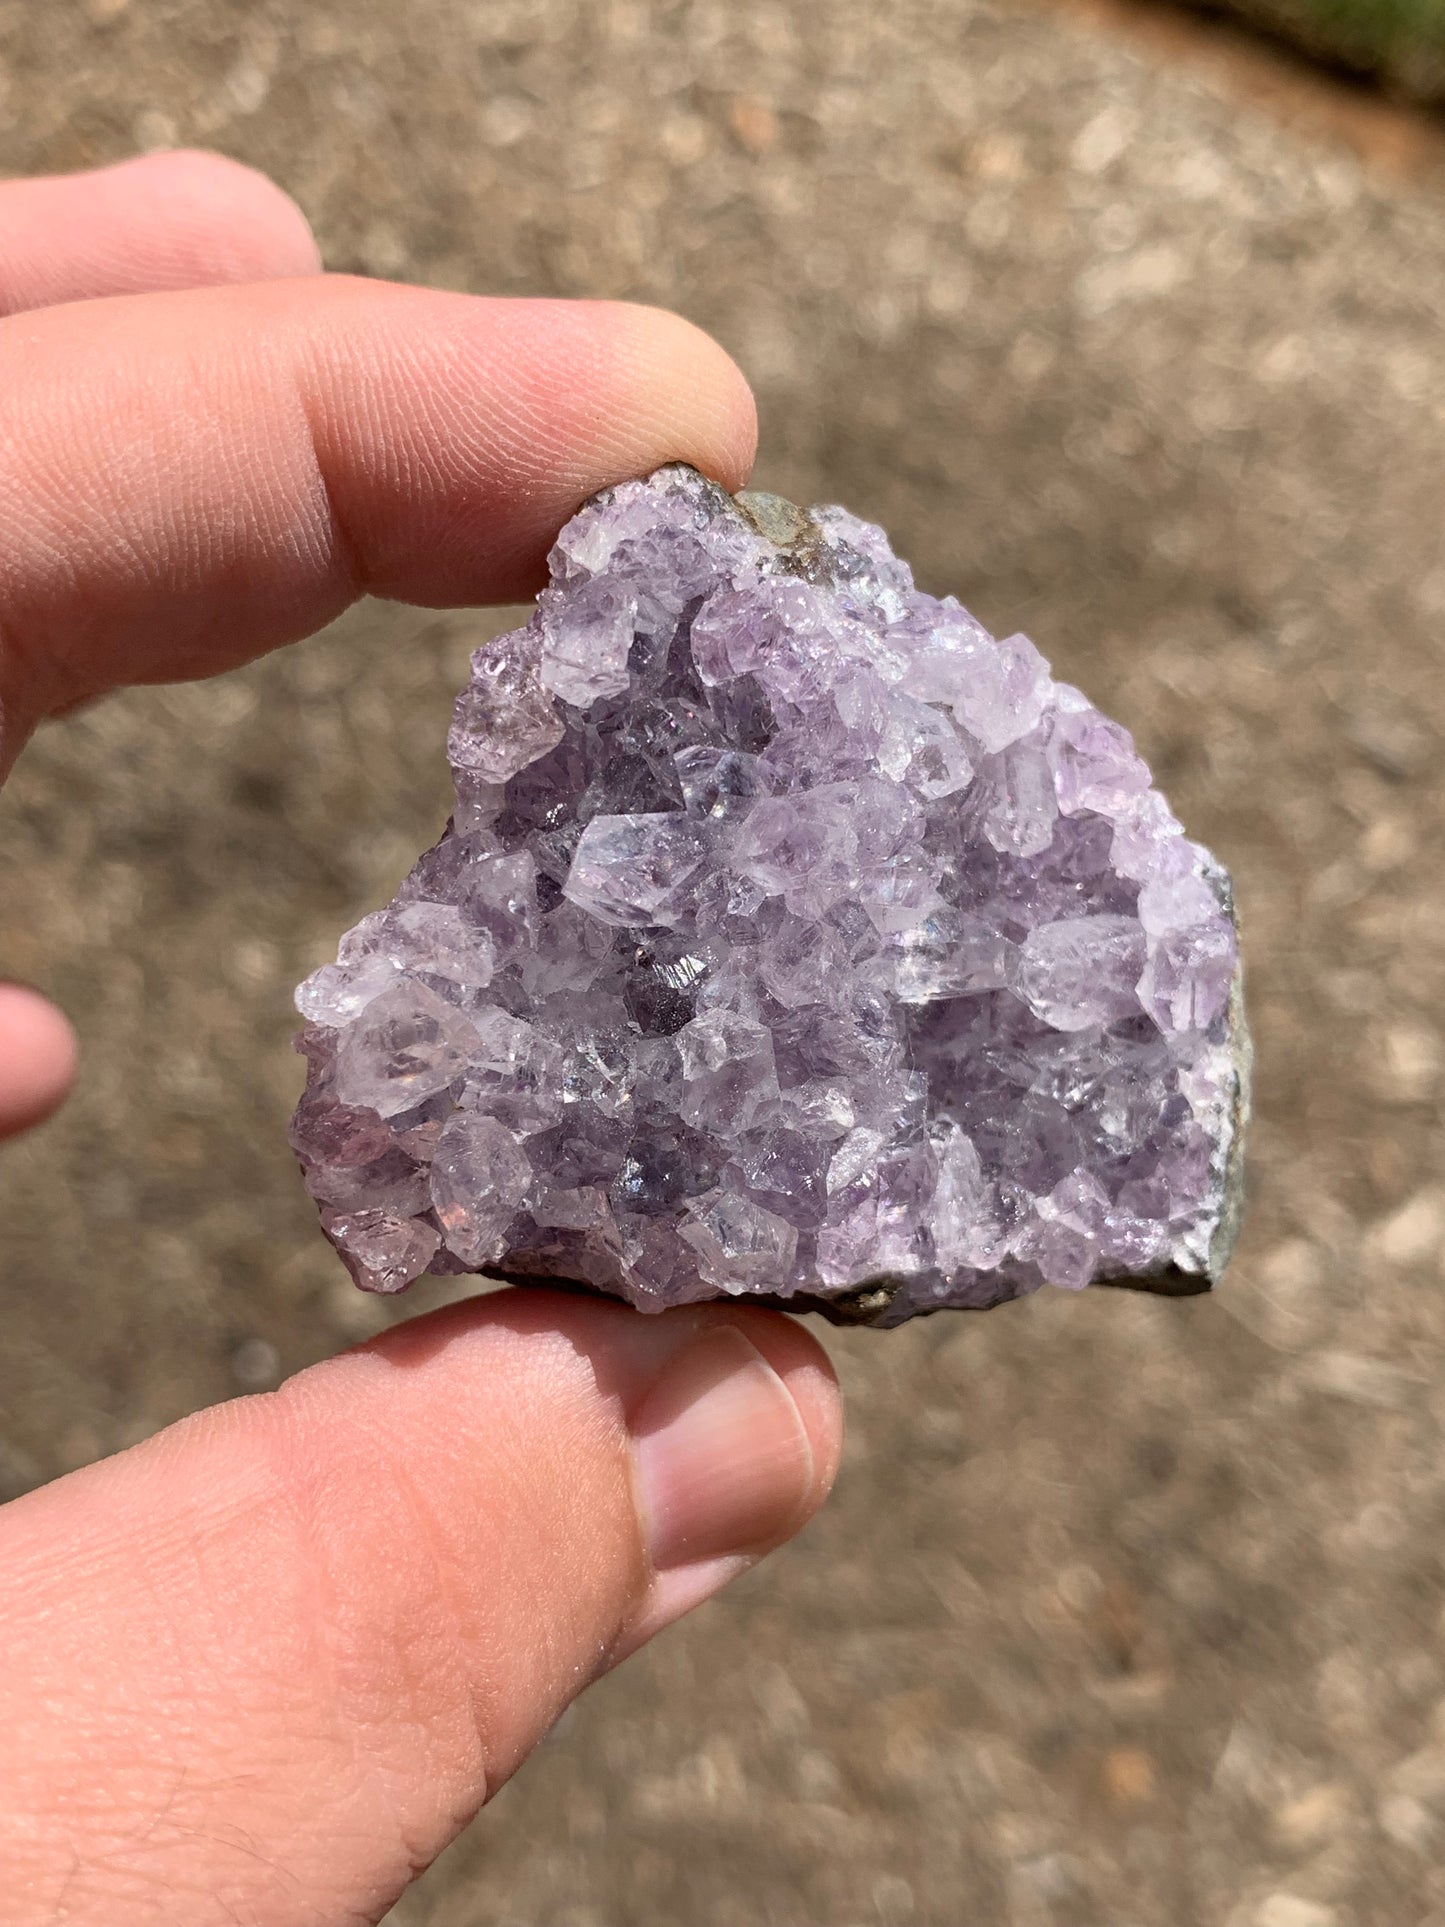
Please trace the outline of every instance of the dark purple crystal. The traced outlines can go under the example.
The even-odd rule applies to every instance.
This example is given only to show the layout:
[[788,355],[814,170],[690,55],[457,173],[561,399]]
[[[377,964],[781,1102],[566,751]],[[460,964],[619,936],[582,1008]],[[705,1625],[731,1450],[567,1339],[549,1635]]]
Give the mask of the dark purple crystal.
[[942,1306],[984,1307],[1038,1288],[1107,1281],[1201,1290],[1222,1270],[1235,1227],[1248,1061],[1228,879],[1205,850],[1186,840],[1126,733],[1050,672],[1025,636],[995,640],[955,601],[921,594],[879,530],[832,506],[804,513],[770,496],[731,497],[677,466],[595,497],[560,533],[549,583],[528,625],[479,649],[448,740],[458,807],[387,910],[366,917],[297,993],[311,1075],[291,1132],[327,1232],[363,1288],[394,1292],[428,1269],[577,1279],[650,1309],[724,1295],[763,1297],[886,1325]]

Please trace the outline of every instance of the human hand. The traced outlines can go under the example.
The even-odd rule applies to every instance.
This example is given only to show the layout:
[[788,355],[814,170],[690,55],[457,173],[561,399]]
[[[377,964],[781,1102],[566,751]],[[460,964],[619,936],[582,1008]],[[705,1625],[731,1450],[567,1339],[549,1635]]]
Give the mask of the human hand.
[[[799,1528],[822,1501],[838,1460],[837,1385],[814,1340],[783,1316],[727,1305],[646,1317],[605,1301],[531,1291],[495,1294],[410,1322],[261,1396],[218,1407],[0,1510],[0,1924],[310,1927],[377,1921],[588,1682]],[[122,683],[203,677],[312,632],[363,592],[437,606],[513,599],[534,589],[550,536],[595,488],[679,457],[738,487],[753,455],[753,407],[739,373],[714,344],[674,317],[612,304],[492,301],[322,276],[301,215],[262,178],[213,157],[168,155],[90,176],[0,186],[0,774],[39,721]],[[75,1054],[65,1019],[31,991],[0,988],[0,1136],[34,1123],[64,1096]]]

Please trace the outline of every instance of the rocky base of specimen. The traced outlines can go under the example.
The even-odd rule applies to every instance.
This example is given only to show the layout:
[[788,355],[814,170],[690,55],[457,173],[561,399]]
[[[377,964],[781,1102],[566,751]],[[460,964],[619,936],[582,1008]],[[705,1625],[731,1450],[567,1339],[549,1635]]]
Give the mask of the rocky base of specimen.
[[885,1326],[941,1307],[984,1308],[1049,1284],[1126,1283],[1169,1292],[1203,1290],[1221,1274],[1237,1227],[1249,1060],[1228,877],[1206,851],[1185,838],[1125,731],[1060,682],[1025,636],[994,639],[954,600],[921,594],[879,530],[832,506],[804,512],[774,496],[727,494],[677,466],[598,495],[562,531],[532,620],[477,651],[448,739],[458,801],[450,825],[384,910],[364,918],[297,993],[310,1076],[291,1134],[327,1234],[363,1288],[396,1292],[428,1270],[574,1282],[652,1309],[728,1295]]

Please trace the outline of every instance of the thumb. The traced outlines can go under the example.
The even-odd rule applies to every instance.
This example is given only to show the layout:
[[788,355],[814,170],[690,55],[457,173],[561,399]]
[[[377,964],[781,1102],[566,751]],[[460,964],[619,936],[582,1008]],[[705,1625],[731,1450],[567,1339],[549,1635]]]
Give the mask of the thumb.
[[840,1425],[835,1379],[815,1340],[781,1315],[726,1304],[646,1317],[607,1302],[532,1290],[493,1294],[420,1319],[297,1376],[277,1393],[220,1406],[0,1510],[0,1865],[0,1922],[209,1927],[242,1919],[289,1927],[377,1920],[549,1728],[565,1704],[603,1670],[796,1530],[820,1504],[836,1468]]

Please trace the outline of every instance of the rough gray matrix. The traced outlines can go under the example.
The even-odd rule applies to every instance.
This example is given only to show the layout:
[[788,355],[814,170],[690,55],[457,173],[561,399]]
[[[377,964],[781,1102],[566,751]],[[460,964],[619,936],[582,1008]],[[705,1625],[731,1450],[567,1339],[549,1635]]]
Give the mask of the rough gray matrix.
[[833,506],[802,511],[774,496],[726,494],[679,466],[599,494],[562,531],[532,620],[476,652],[449,738],[457,810],[386,910],[367,916],[297,994],[310,1073],[291,1133],[327,1233],[364,1289],[395,1292],[430,1270],[581,1281],[648,1309],[735,1294],[885,1325],[946,1306],[983,1308],[1050,1284],[1135,1283],[1170,1292],[1205,1289],[1223,1268],[1236,1224],[1248,1061],[1228,878],[1204,849],[1186,840],[1125,731],[1060,682],[1025,636],[994,639],[953,599],[922,595],[880,531]]

